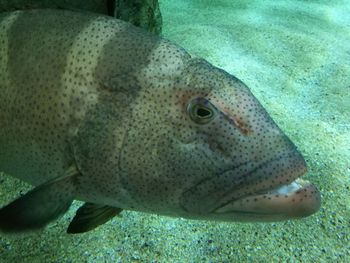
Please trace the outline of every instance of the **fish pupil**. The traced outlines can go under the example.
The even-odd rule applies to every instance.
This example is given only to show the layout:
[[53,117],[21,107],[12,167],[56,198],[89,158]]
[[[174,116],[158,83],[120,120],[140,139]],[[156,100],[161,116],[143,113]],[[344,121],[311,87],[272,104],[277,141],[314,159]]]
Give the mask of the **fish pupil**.
[[208,110],[204,108],[198,108],[196,113],[199,117],[204,118],[205,118],[211,115],[211,112]]

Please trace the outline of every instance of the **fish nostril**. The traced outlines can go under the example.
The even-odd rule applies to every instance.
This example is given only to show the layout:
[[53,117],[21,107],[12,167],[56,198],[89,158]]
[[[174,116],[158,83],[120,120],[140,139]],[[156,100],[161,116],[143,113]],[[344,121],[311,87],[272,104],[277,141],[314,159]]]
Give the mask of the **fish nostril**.
[[215,142],[211,141],[213,142],[209,142],[209,146],[212,151],[217,151],[224,152],[223,148],[222,147],[219,143]]

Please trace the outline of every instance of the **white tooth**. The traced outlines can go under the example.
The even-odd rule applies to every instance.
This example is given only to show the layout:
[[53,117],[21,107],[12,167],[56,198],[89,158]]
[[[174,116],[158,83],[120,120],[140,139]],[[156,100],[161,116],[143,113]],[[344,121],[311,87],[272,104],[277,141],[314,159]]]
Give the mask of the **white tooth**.
[[293,192],[294,192],[300,188],[300,185],[294,181],[290,184],[289,185],[285,185],[275,190],[279,194],[287,194]]
[[270,193],[275,194],[280,194],[284,195],[288,194],[292,192],[294,192],[306,185],[309,184],[309,181],[301,179],[302,178],[298,178],[290,184],[288,185],[284,185],[271,191],[270,192]]

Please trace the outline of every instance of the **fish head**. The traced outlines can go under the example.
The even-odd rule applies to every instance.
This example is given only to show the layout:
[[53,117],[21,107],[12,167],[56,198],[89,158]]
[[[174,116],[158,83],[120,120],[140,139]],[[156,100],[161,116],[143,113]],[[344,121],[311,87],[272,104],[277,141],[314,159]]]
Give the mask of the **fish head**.
[[184,64],[182,72],[171,79],[165,78],[157,83],[163,83],[139,96],[139,101],[135,103],[132,125],[123,149],[121,166],[127,174],[125,189],[130,193],[141,210],[200,219],[230,221],[274,221],[307,216],[317,211],[320,205],[320,195],[315,186],[298,178],[307,172],[305,161],[294,145],[278,127],[244,83],[233,76],[201,59],[191,58]]

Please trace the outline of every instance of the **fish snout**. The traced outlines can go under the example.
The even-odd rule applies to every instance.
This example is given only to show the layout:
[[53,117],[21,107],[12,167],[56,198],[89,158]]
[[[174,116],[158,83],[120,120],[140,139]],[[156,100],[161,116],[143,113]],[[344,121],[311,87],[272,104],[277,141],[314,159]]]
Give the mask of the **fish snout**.
[[285,185],[275,190],[264,193],[243,197],[220,208],[215,211],[216,216],[226,221],[231,216],[237,221],[261,221],[265,222],[301,218],[309,216],[313,214],[319,210],[321,203],[321,198],[320,193],[316,187],[309,182],[301,179],[297,179],[289,185]]
[[205,180],[204,180],[184,193],[182,197],[182,204],[186,211],[193,214],[197,214],[197,217],[225,221],[275,221],[308,216],[316,212],[320,206],[320,194],[316,187],[307,181],[298,178],[307,172],[307,167],[304,158],[295,148],[264,162],[256,163],[247,162]]
[[247,189],[239,197],[235,194],[236,198],[226,199],[224,204],[215,210],[213,213],[223,220],[228,220],[229,216],[238,221],[275,221],[306,217],[313,214],[319,210],[321,202],[321,198],[320,193],[316,187],[308,181],[299,178],[307,172],[307,167],[304,159],[298,151],[293,151],[277,157],[255,173],[255,177],[260,177],[264,174],[268,174],[263,180],[251,181],[248,185]]

